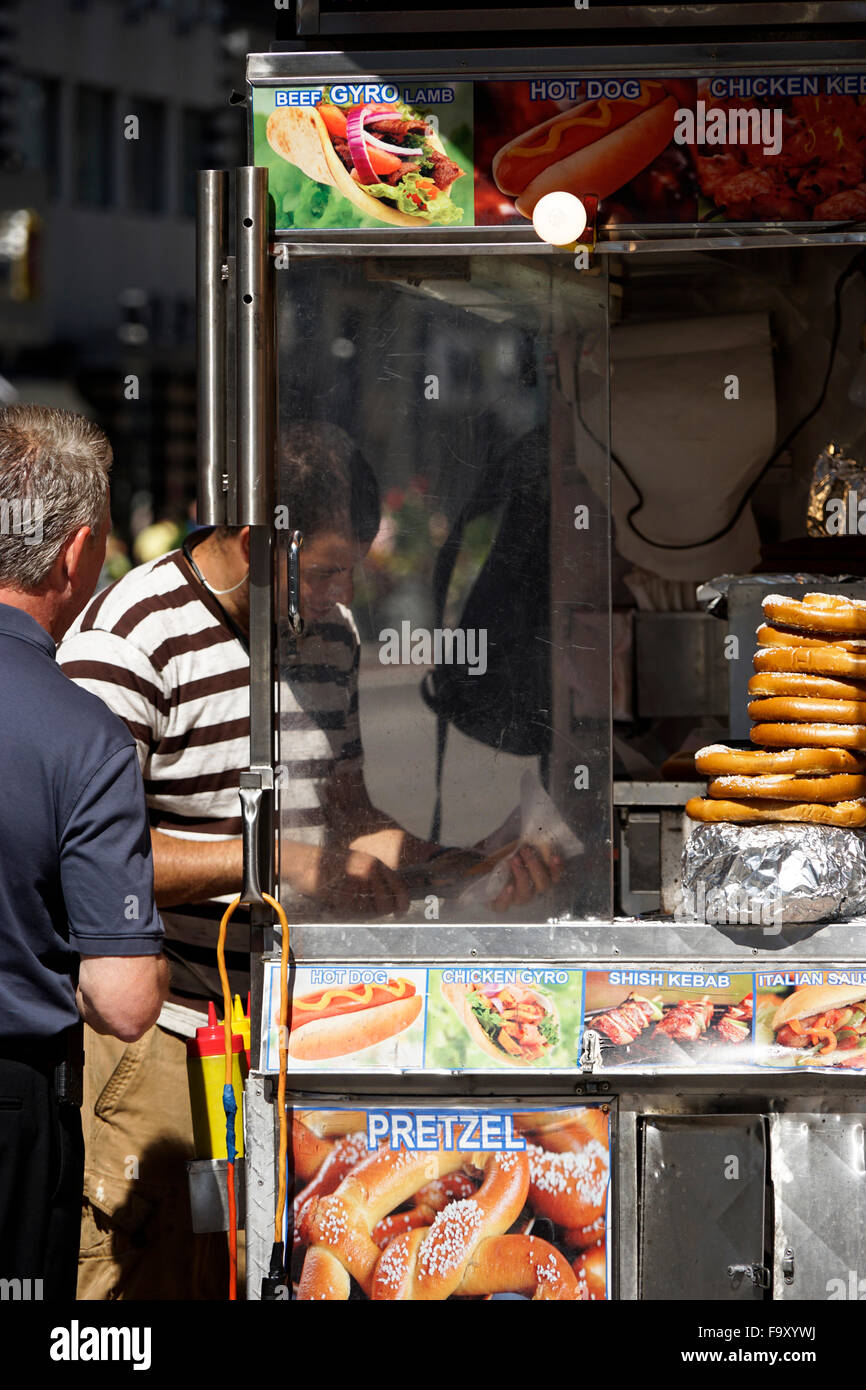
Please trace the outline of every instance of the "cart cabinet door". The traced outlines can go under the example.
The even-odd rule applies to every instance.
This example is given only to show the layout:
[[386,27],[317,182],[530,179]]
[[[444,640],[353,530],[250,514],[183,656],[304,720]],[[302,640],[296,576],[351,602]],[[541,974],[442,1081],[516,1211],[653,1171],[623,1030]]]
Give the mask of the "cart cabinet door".
[[[766,1153],[765,1124],[761,1115],[738,1116],[642,1116],[642,1152],[639,1220],[639,1297],[644,1300],[674,1300],[755,1301],[768,1296],[760,1284],[768,1279],[764,1271]],[[734,1265],[742,1268],[732,1276],[728,1271]]]
[[770,1122],[771,1161],[775,1199],[775,1298],[786,1300],[866,1299],[866,1183],[864,1179],[864,1123],[862,1115],[812,1113],[774,1115]]

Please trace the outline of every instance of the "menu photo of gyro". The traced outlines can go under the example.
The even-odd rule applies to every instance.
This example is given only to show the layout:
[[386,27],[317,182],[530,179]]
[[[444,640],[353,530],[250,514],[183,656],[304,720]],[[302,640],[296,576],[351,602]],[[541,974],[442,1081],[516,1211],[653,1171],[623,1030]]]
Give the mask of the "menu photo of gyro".
[[759,973],[756,977],[756,1061],[761,1065],[785,1070],[802,1069],[834,1071],[866,1069],[866,971],[857,968],[826,970],[788,968],[783,970]]
[[610,1115],[607,1105],[582,1105],[533,1110],[505,1102],[485,1106],[411,1102],[400,1105],[372,1105],[364,1109],[291,1109],[290,1114],[289,1179],[292,1198],[289,1233],[293,1298],[299,1301],[442,1301],[449,1300],[602,1301],[610,1298],[609,1253]]
[[583,1043],[586,1050],[590,1030],[598,1041],[597,1065],[601,1068],[639,1067],[652,1070],[675,1069],[737,1069],[753,1063],[753,975],[723,971],[709,972],[659,967],[631,967],[608,972],[586,972],[583,1020]]
[[490,1070],[492,1063],[495,1067],[534,1070],[574,1068],[579,1056],[582,972],[557,966],[494,965],[458,966],[429,971],[425,1064],[428,1068],[451,1070]]

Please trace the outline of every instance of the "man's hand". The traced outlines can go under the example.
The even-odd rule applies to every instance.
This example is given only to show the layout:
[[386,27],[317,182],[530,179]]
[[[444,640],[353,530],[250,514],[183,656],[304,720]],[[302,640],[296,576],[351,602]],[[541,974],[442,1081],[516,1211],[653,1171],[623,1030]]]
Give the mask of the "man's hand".
[[403,915],[409,908],[409,895],[398,875],[372,855],[356,850],[293,845],[292,866],[287,866],[289,879],[298,891],[322,904],[331,912],[345,917]]
[[525,905],[536,896],[546,894],[561,877],[563,864],[560,856],[555,850],[543,851],[538,847],[527,844],[520,848],[506,861],[511,871],[511,880],[492,903],[492,908],[498,912],[505,912],[514,907]]

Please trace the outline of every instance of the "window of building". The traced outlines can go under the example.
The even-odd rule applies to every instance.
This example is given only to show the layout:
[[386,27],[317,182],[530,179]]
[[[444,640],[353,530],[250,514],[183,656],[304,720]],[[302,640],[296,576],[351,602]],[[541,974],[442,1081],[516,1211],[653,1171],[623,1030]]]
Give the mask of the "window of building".
[[114,190],[113,165],[112,116],[113,101],[112,94],[106,90],[83,86],[76,91],[75,113],[75,165],[76,169],[75,192],[78,201],[91,206],[106,207],[112,203]]
[[166,205],[166,109],[158,102],[142,98],[132,97],[125,102],[125,114],[135,115],[138,120],[137,139],[123,139],[127,161],[127,205],[136,212],[164,212]]
[[182,215],[194,217],[196,210],[196,175],[199,170],[211,167],[212,161],[210,150],[210,117],[208,113],[198,110],[186,109],[182,115],[182,155],[180,163],[181,188],[178,202]]
[[22,169],[43,173],[47,181],[49,197],[59,196],[59,126],[58,113],[59,85],[55,80],[21,74],[18,80],[19,109],[18,114],[18,148]]

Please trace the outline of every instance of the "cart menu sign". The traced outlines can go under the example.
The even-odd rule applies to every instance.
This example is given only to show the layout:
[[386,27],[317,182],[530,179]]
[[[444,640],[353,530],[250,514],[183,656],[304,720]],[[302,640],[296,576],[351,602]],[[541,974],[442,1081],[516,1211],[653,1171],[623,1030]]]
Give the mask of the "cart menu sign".
[[290,1166],[295,1188],[291,1235],[293,1288],[298,1301],[444,1301],[451,1298],[551,1301],[590,1301],[608,1299],[608,1198],[610,1167],[609,1115],[607,1106],[555,1107],[542,1111],[510,1106],[371,1107],[363,1110],[293,1110]]
[[598,203],[599,230],[666,224],[866,222],[866,73],[827,72],[772,75],[714,75],[694,78],[538,75],[517,80],[472,82],[362,81],[253,88],[254,162],[268,167],[276,231],[398,227],[407,231],[526,224],[543,194],[563,190]]
[[[439,966],[302,966],[295,971],[285,1038],[289,1070],[296,1075],[324,1072],[436,1073],[539,1072],[548,1074],[637,1071],[721,1074],[765,1069],[832,1072],[866,1069],[866,970],[793,967],[746,973],[734,966],[706,969],[639,964],[604,971],[512,963]],[[261,1070],[274,1073],[279,1068],[279,961],[266,962],[261,1051]]]

